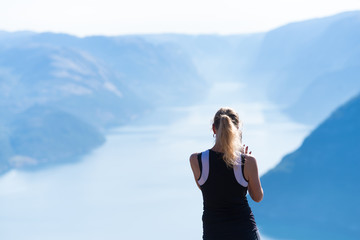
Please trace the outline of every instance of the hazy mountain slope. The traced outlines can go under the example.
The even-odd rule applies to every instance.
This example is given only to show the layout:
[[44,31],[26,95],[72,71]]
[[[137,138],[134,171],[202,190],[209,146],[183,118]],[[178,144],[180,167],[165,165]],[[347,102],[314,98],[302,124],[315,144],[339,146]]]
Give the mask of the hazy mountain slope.
[[[248,99],[258,100],[270,100],[283,107],[286,113],[296,120],[309,124],[316,125],[322,121],[337,107],[351,98],[360,90],[359,81],[355,76],[354,69],[359,68],[360,44],[360,11],[341,13],[333,16],[293,23],[278,28],[266,33],[243,35],[230,35],[226,36],[212,35],[195,35],[191,36],[176,34],[154,35],[144,35],[145,39],[152,43],[159,44],[167,44],[173,48],[177,48],[190,56],[201,75],[211,82],[232,81],[240,82],[247,89],[241,93]],[[341,83],[343,91],[337,91],[330,100],[326,101],[326,94],[333,91]],[[317,114],[303,114],[305,109]],[[344,79],[350,75],[353,77]],[[309,102],[314,104],[309,106]]]
[[[115,101],[120,102],[132,102],[133,106],[140,103],[124,85],[114,80],[114,76],[100,63],[90,55],[85,52],[73,49],[56,47],[36,46],[29,47],[20,47],[7,49],[2,51],[0,57],[0,94],[2,107],[7,108],[11,114],[15,114],[28,108],[35,104],[53,105],[57,105],[65,110],[73,113],[99,127],[104,127],[109,125],[113,125],[121,121],[120,118],[124,112],[117,108],[113,108],[107,113],[113,115],[113,119],[104,120],[97,112],[104,112],[109,104]],[[92,103],[90,108],[85,108],[91,99],[96,99],[96,104]],[[72,106],[67,106],[61,102],[72,101]]]
[[94,54],[104,60],[119,76],[119,80],[140,98],[155,105],[179,105],[188,104],[195,100],[201,99],[202,94],[196,95],[191,94],[197,89],[202,89],[204,86],[204,80],[198,75],[197,70],[188,56],[184,54],[176,48],[169,47],[165,44],[158,45],[152,44],[147,41],[141,36],[128,36],[105,39],[101,37],[91,37],[84,39],[84,48],[90,48],[94,45],[100,45],[105,47],[96,50]]
[[69,162],[93,149],[105,141],[104,137],[92,126],[78,119],[72,115],[53,108],[38,106],[33,106],[20,114],[16,115],[15,119],[11,122],[9,138],[10,146],[13,154],[8,161],[9,167],[22,168],[36,168],[59,162]]
[[360,234],[360,208],[358,204],[360,200],[360,193],[357,188],[360,183],[358,171],[360,167],[360,95],[338,109],[306,138],[299,149],[283,158],[281,162],[275,168],[264,175],[261,179],[265,194],[263,202],[254,205],[255,216],[264,233],[270,236],[287,239],[357,239]]
[[20,32],[14,33],[0,32],[0,140],[0,173],[12,168],[41,166],[45,164],[71,161],[104,142],[104,130],[134,120],[155,109],[165,106],[182,106],[193,102],[205,95],[204,82],[188,57],[167,46],[150,44],[139,36],[79,38],[64,34]]
[[[360,88],[360,66],[352,66],[350,63],[349,66],[337,71],[332,72],[328,72],[316,78],[309,86],[305,88],[303,92],[295,103],[285,110],[290,115],[301,122],[313,124],[314,119],[325,119],[334,108],[341,103],[345,103],[358,93]],[[360,61],[354,61],[354,63],[360,63]]]
[[[254,85],[258,87],[262,85],[266,87],[269,99],[280,105],[287,107],[287,111],[294,119],[314,124],[318,124],[334,109],[354,95],[354,91],[338,91],[335,100],[323,105],[317,95],[323,96],[327,93],[331,94],[335,85],[346,84],[348,89],[354,89],[356,93],[360,91],[359,84],[360,79],[352,78],[344,82],[343,76],[350,73],[345,73],[352,68],[360,68],[359,58],[360,54],[360,11],[354,11],[324,18],[289,24],[266,33],[257,57],[249,70],[249,74],[255,79]],[[305,119],[300,113],[306,108],[316,112],[319,106],[325,109],[320,113]],[[315,102],[314,108],[307,103]]]
[[97,36],[80,38],[65,34],[22,32],[0,32],[0,143],[3,147],[0,153],[0,163],[5,162],[15,153],[10,140],[13,132],[9,131],[9,126],[13,126],[16,117],[35,106],[45,109],[49,108],[72,116],[74,126],[79,121],[86,123],[96,132],[100,133],[109,128],[137,119],[147,113],[152,113],[155,108],[192,104],[206,95],[211,83],[237,81],[244,87],[240,94],[248,100],[264,101],[265,94],[272,101],[284,107],[285,112],[296,120],[316,125],[340,104],[360,91],[360,82],[358,78],[360,66],[360,11],[345,13],[330,17],[289,24],[267,33],[225,36],[213,35],[183,35],[179,34],[135,35],[112,37]]
[[243,83],[244,85],[251,84],[251,80],[244,76],[244,72],[249,66],[257,55],[262,40],[265,33],[258,33],[256,34],[234,35],[190,35],[172,34],[150,35],[144,36],[146,40],[156,44],[166,44],[170,47],[176,48],[188,55],[192,59],[200,74],[209,82],[224,82],[235,81]]
[[[192,90],[203,86],[203,82],[190,58],[177,48],[170,47],[165,44],[153,44],[146,40],[145,36],[141,35],[131,35],[115,37],[94,36],[83,38],[77,38],[69,35],[63,34],[41,33],[33,36],[27,40],[27,44],[31,45],[36,44],[41,44],[41,46],[57,46],[57,47],[74,49],[85,52],[106,68],[122,86],[126,86],[132,94],[135,94],[137,99],[141,99],[154,105],[187,104],[191,101],[196,99],[200,99],[200,96],[190,94]],[[184,94],[190,96],[186,98],[182,97]]]

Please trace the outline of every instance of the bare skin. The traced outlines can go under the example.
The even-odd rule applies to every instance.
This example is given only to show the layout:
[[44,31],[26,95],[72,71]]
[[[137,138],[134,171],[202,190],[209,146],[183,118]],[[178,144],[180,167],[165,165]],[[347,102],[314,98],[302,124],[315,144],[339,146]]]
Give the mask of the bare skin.
[[248,150],[248,146],[246,146],[245,149],[245,159],[244,172],[244,176],[248,181],[248,191],[252,199],[256,202],[260,202],[263,198],[263,191],[259,177],[257,163],[255,157],[251,156],[251,152],[247,155]]
[[200,170],[199,165],[197,159],[197,157],[198,153],[195,153],[190,156],[190,162],[192,170],[194,175],[195,181],[197,185],[199,188],[200,190],[200,185],[199,185],[197,180],[199,179],[200,175]]
[[[245,155],[244,174],[245,179],[248,181],[248,191],[252,199],[256,202],[260,202],[263,198],[263,190],[261,186],[260,178],[259,177],[257,163],[255,157],[251,156],[251,152],[252,151],[248,152],[248,146],[244,146],[244,150],[243,154]],[[200,186],[197,180],[198,180],[200,176],[200,169],[197,158],[198,153],[195,153],[190,156],[190,163],[194,177],[196,183],[200,190]],[[211,150],[218,152],[223,152],[219,145],[215,144]],[[216,135],[216,130],[213,125],[213,131]]]

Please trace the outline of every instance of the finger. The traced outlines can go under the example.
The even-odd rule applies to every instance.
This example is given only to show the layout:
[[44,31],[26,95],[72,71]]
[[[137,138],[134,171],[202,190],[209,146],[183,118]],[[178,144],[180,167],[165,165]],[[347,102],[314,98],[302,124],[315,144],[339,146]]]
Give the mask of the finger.
[[246,146],[245,150],[245,154],[249,153],[248,152],[248,146]]
[[251,155],[252,151],[251,152],[250,150],[249,155]]

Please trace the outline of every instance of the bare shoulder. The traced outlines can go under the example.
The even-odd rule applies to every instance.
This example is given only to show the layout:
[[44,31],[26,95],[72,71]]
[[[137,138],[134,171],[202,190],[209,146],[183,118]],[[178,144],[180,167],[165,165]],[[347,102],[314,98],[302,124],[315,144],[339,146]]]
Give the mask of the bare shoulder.
[[198,153],[194,153],[193,154],[192,153],[190,157],[190,161],[193,165],[193,163],[197,163],[197,159]]
[[256,158],[254,156],[250,155],[248,155],[244,154],[245,160],[247,163],[252,164],[256,164]]
[[251,169],[256,168],[257,170],[257,162],[255,157],[250,155],[244,155],[245,159],[245,165],[249,168]]
[[200,188],[200,186],[198,182],[198,180],[200,177],[201,172],[200,169],[199,162],[198,164],[197,157],[198,153],[193,153],[192,155],[191,153],[190,159],[190,163],[191,167],[195,180],[196,183],[199,188]]
[[195,153],[190,156],[190,162],[191,168],[194,174],[195,179],[198,179],[200,175],[200,168],[199,164],[197,160],[197,155],[199,154]]

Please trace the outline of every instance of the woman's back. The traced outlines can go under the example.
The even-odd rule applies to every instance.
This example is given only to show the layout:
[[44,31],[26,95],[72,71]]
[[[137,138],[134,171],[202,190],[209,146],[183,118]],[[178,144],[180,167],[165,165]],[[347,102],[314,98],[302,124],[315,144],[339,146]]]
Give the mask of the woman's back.
[[233,168],[227,166],[223,159],[223,153],[216,152],[211,149],[197,155],[201,172],[200,177],[198,180],[203,196],[203,203],[204,210],[203,215],[204,239],[254,239],[251,237],[246,237],[246,235],[254,233],[257,229],[255,221],[246,197],[247,191],[247,182],[243,176],[243,166],[241,163]]
[[244,149],[241,144],[242,133],[241,130],[241,123],[237,114],[232,108],[222,108],[217,111],[214,117],[212,128],[216,142],[212,149],[206,151],[199,154],[192,154],[190,157],[190,162],[196,183],[201,190],[203,195],[203,203],[204,210],[202,219],[203,221],[203,240],[256,240],[260,239],[254,218],[246,197],[248,191],[252,199],[257,202],[261,201],[263,197],[263,192],[258,174],[256,159],[250,156],[251,152],[247,155],[247,147]]

